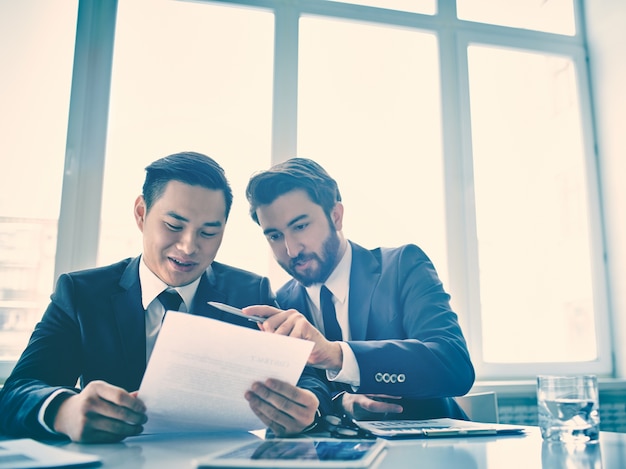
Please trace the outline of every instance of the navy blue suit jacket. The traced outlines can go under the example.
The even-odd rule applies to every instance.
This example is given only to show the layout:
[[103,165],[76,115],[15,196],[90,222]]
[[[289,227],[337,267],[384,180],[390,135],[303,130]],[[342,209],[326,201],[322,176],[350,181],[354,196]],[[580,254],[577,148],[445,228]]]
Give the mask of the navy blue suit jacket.
[[[0,433],[18,437],[47,438],[52,437],[38,421],[37,414],[45,399],[59,388],[74,389],[78,380],[81,387],[94,380],[102,380],[130,391],[138,390],[146,368],[146,347],[145,314],[141,300],[141,289],[138,272],[139,258],[130,258],[109,266],[61,275],[48,307],[34,331],[26,348],[0,392]],[[214,262],[201,278],[190,313],[255,328],[255,324],[207,305],[207,301],[216,301],[240,307],[256,304],[276,305],[268,279],[249,272]],[[314,392],[320,401],[320,411],[327,412],[331,407],[329,391],[315,371],[307,368],[298,385]]]
[[[463,395],[469,391],[475,379],[474,369],[457,317],[449,305],[449,295],[445,292],[433,265],[425,253],[414,244],[395,248],[378,248],[371,251],[351,242],[352,252],[349,298],[349,319],[351,340],[347,342],[354,352],[360,371],[360,386],[357,393],[401,396],[405,412],[393,418],[437,418],[442,417],[467,418],[452,397]],[[306,289],[293,278],[276,293],[280,308],[298,310],[313,322],[308,306]],[[345,386],[335,386],[335,390],[351,390]]]

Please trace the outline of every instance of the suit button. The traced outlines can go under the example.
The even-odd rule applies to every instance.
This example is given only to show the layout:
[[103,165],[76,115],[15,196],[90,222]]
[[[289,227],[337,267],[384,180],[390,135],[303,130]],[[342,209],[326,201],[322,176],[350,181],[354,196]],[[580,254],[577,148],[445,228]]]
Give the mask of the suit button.
[[398,374],[397,378],[397,382],[399,383],[403,383],[404,382],[406,378],[405,374],[401,373],[402,374]]
[[388,373],[384,373],[383,376],[383,382],[385,383],[389,383],[390,381],[390,374]]
[[376,373],[375,378],[376,382],[381,382],[383,380],[383,376],[382,373],[378,372],[380,373]]
[[397,375],[395,374],[391,374],[390,378],[390,382],[392,383],[396,383],[397,381]]

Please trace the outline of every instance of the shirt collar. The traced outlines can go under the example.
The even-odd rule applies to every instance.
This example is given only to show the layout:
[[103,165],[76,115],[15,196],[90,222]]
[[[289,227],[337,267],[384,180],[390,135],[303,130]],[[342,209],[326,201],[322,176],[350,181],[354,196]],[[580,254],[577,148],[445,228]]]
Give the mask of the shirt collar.
[[[141,286],[143,308],[146,310],[152,301],[163,291],[171,287],[158,278],[148,267],[145,263],[142,255],[139,267],[139,278]],[[200,281],[200,277],[188,285],[172,288],[180,294],[185,304],[187,311],[189,311]]]
[[[345,303],[349,289],[349,284],[352,256],[352,251],[351,244],[347,242],[347,246],[343,255],[339,262],[328,278],[324,283],[334,296],[339,303]],[[314,284],[306,288],[308,295],[319,309],[319,301],[320,291],[322,284]]]

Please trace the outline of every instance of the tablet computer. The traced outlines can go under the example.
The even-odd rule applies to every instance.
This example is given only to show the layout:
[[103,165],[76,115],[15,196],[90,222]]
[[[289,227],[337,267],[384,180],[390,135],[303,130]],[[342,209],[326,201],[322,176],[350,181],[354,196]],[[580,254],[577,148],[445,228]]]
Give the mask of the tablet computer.
[[314,468],[336,469],[365,468],[385,452],[385,440],[338,439],[326,438],[275,438],[277,439],[261,440],[203,456],[194,460],[195,467],[199,469],[222,468],[297,468],[303,469]]

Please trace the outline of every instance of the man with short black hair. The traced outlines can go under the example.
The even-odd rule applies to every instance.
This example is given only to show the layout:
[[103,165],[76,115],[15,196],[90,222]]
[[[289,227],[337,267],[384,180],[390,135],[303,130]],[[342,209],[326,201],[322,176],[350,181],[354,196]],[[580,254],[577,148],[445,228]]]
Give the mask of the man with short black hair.
[[[148,165],[142,194],[134,202],[134,216],[143,236],[143,252],[139,257],[125,259],[113,265],[60,275],[46,312],[36,327],[26,348],[0,393],[0,432],[15,437],[48,438],[65,435],[73,441],[98,443],[115,442],[142,432],[147,410],[137,393],[166,310],[172,309],[231,322],[236,322],[236,316],[224,313],[208,305],[209,300],[241,307],[256,304],[275,305],[275,298],[267,278],[213,261],[222,241],[233,198],[231,189],[223,170],[212,158],[195,152],[182,152],[162,158]],[[253,384],[244,397],[272,416],[264,420],[277,435],[292,435],[311,427],[320,412],[330,409],[330,398],[325,384],[317,378],[314,370],[306,369],[298,387],[276,380]],[[241,319],[238,324],[253,328],[249,321]]]

